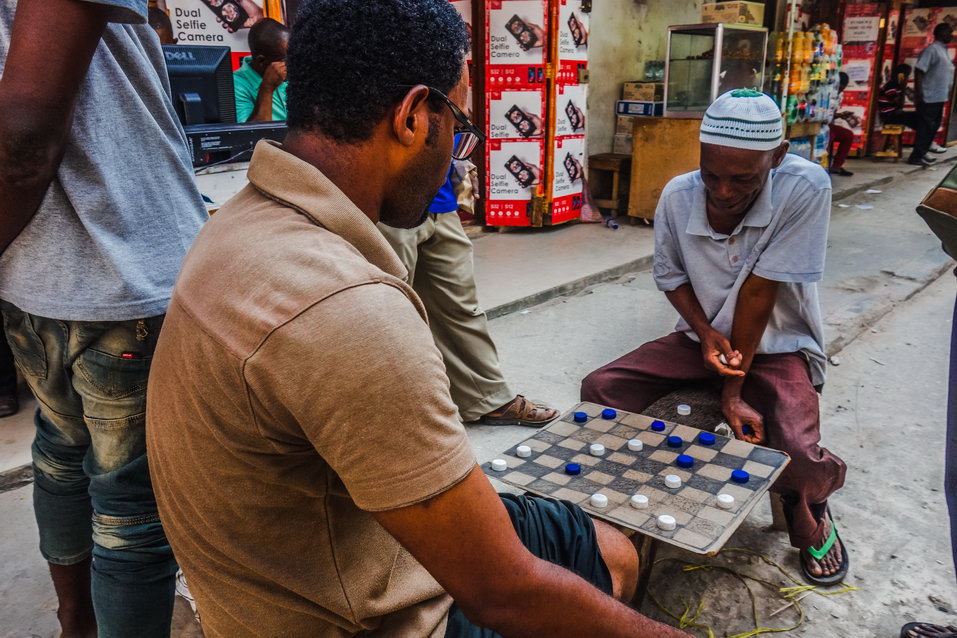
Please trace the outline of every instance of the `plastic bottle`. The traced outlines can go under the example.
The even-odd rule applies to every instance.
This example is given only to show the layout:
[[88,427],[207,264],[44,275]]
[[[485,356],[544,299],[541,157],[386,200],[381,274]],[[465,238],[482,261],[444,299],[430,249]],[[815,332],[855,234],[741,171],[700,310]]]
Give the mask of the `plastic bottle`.
[[803,32],[798,31],[793,34],[791,49],[791,60],[792,64],[800,63],[803,57],[803,48],[804,36]]

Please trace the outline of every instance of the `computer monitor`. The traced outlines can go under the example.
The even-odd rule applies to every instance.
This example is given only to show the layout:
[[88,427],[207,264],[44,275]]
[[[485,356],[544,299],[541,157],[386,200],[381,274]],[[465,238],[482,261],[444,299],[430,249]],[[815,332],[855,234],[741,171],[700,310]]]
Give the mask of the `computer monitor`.
[[236,113],[230,51],[230,47],[186,45],[163,45],[164,54],[170,82],[173,105],[183,125],[236,123]]

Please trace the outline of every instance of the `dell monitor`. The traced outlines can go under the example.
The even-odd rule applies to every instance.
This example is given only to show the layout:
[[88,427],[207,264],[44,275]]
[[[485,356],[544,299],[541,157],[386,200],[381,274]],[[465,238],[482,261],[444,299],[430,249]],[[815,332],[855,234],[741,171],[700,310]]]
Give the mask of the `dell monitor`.
[[230,48],[214,46],[163,45],[173,104],[179,118],[184,125],[236,123],[236,114]]

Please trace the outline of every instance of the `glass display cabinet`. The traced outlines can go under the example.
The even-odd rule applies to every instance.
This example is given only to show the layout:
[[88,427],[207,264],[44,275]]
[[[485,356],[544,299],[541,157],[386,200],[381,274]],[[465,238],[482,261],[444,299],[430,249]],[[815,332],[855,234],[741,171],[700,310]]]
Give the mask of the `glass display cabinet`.
[[751,25],[714,23],[708,24],[673,26],[669,27],[665,74],[664,116],[669,117],[702,117],[706,109],[716,97],[727,91],[738,88],[756,88],[760,90],[763,86],[767,44],[767,31],[764,27]]

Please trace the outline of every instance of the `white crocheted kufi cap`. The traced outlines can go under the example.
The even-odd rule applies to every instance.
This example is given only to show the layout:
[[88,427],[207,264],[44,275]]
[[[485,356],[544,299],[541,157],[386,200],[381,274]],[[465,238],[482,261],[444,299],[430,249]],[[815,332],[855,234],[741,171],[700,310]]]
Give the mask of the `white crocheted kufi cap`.
[[774,150],[782,144],[784,134],[782,117],[778,106],[769,96],[752,89],[736,89],[720,95],[708,108],[703,118],[700,130],[700,142],[705,143],[751,150],[764,151]]

